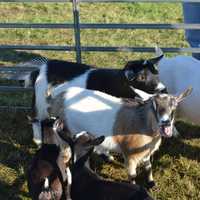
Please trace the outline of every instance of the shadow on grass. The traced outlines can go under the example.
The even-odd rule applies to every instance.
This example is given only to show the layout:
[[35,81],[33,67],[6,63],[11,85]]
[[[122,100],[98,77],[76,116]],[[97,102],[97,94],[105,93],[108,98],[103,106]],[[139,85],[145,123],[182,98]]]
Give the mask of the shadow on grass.
[[183,122],[180,121],[176,122],[176,127],[177,129],[180,133],[180,138],[186,139],[199,138],[200,138],[200,126],[190,124]]
[[22,175],[17,178],[16,179],[12,185],[9,185],[1,180],[0,181],[0,186],[1,190],[0,195],[0,199],[5,200],[18,200],[22,198],[19,198],[19,195],[21,195],[28,198],[29,197],[28,193],[21,190],[22,187],[25,181],[25,177]]
[[167,154],[172,157],[177,159],[181,157],[184,157],[191,160],[195,160],[199,162],[200,162],[200,158],[199,154],[200,150],[200,147],[192,146],[188,144],[184,143],[185,142],[181,139],[177,138],[173,138],[169,139],[163,140],[163,143],[160,148],[159,153],[158,151],[154,157],[156,159],[158,159],[164,155]]
[[25,148],[21,147],[20,149],[15,147],[14,144],[12,144],[0,142],[1,150],[0,149],[1,157],[0,155],[1,160],[1,164],[2,164],[8,167],[16,170],[17,172],[21,165],[22,166],[24,167],[22,168],[26,168],[27,162],[29,162],[32,156],[29,152],[27,148]]
[[17,63],[29,60],[37,57],[41,57],[41,55],[36,53],[25,51],[8,50],[1,50],[0,53],[0,61],[5,62],[10,62]]
[[162,143],[162,144],[159,151],[158,151],[154,157],[156,158],[154,159],[158,159],[164,155],[167,154],[172,157],[177,158],[184,157],[191,160],[195,160],[199,162],[200,162],[200,158],[199,153],[200,151],[200,147],[190,145],[185,143],[184,140],[196,139],[200,139],[200,127],[189,124],[182,122],[177,122],[176,125],[177,128],[180,133],[180,136],[176,138],[167,138],[169,139],[163,138]]

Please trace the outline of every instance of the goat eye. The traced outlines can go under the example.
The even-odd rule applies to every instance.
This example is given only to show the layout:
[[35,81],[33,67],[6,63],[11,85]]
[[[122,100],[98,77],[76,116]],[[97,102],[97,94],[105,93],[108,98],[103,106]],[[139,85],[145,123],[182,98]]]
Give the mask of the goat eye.
[[147,77],[143,74],[140,75],[140,80],[144,81],[146,78]]

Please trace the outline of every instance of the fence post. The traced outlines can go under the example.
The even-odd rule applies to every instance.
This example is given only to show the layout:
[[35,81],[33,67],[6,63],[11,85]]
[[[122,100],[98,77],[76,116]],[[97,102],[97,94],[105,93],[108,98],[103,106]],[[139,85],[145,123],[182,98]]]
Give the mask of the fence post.
[[75,41],[76,57],[76,61],[79,63],[81,63],[81,49],[80,34],[80,28],[79,17],[79,13],[78,0],[73,0],[73,8],[74,24],[74,33]]

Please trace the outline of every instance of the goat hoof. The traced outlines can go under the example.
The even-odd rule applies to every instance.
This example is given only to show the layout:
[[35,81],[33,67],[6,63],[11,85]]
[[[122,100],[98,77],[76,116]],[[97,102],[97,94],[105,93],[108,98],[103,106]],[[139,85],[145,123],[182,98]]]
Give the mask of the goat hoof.
[[110,155],[109,157],[108,155],[108,160],[109,162],[113,162],[114,161],[114,157]]
[[114,157],[110,155],[100,154],[102,155],[100,155],[102,159],[106,162],[113,162],[114,161]]
[[154,187],[155,186],[155,182],[153,181],[149,181],[147,184],[147,189],[150,189]]
[[51,193],[49,192],[41,192],[39,195],[38,199],[41,200],[50,200],[51,198]]

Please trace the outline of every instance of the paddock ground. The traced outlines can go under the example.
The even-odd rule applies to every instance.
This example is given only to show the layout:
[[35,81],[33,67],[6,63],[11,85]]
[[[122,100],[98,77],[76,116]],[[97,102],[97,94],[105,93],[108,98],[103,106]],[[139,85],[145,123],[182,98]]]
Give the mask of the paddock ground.
[[[157,199],[166,200],[170,199],[187,200],[191,199],[196,200],[200,200],[200,154],[199,156],[200,148],[200,129],[178,121],[177,126],[181,134],[181,137],[176,139],[168,139],[164,140],[160,149],[154,156],[153,167],[153,173],[156,181],[157,187],[151,190],[151,194]],[[26,115],[29,113],[16,112],[18,113],[1,113],[0,118],[1,123],[0,132],[0,199],[29,199],[27,188],[26,177],[27,166],[36,150],[36,146],[31,142],[32,134],[31,125],[27,123]],[[112,164],[105,163],[100,159],[96,157],[93,157],[93,166],[94,170],[101,174],[104,178],[122,181],[127,179],[127,174],[125,169],[124,169],[120,158],[116,157],[116,161]],[[138,183],[145,184],[141,176]]]

